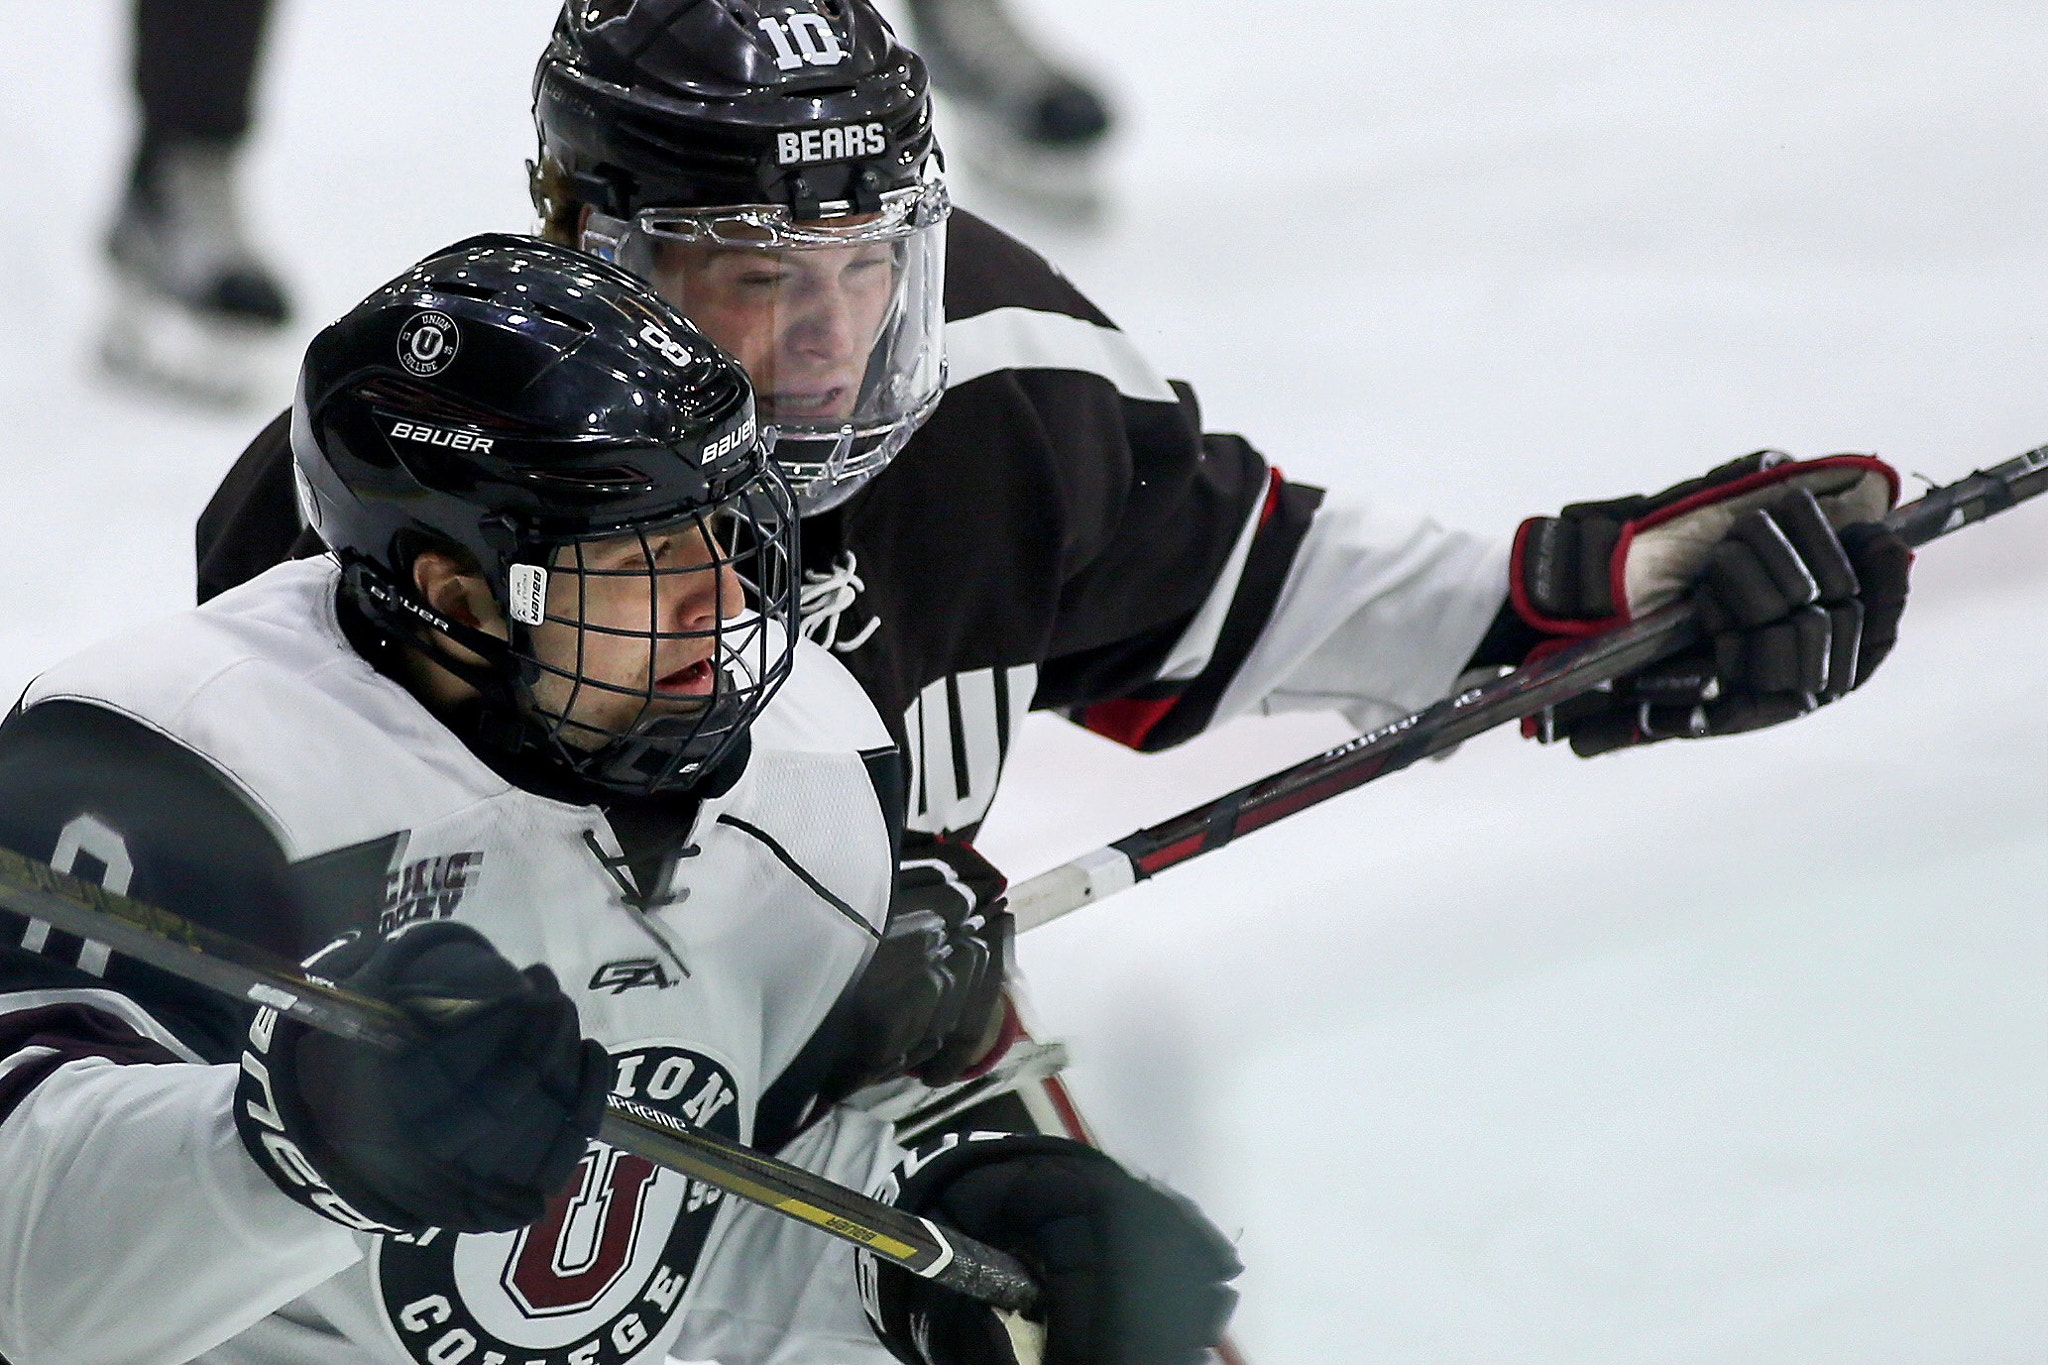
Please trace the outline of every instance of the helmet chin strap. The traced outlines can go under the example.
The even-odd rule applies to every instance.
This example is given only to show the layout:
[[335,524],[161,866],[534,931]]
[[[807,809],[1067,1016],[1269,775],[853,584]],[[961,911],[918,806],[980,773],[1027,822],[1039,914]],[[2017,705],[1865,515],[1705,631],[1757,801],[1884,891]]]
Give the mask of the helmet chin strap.
[[[343,586],[370,616],[430,662],[485,695],[508,695],[506,673],[518,660],[507,641],[454,620],[404,592],[383,568],[353,553],[343,553]],[[453,655],[435,640],[437,634],[477,656],[474,660]]]

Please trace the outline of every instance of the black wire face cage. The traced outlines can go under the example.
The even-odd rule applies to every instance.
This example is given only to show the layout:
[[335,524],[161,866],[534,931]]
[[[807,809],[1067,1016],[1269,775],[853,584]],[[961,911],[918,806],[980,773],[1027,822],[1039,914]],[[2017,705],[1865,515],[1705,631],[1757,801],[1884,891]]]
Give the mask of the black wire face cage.
[[753,479],[725,501],[669,523],[611,535],[531,545],[508,569],[516,702],[526,734],[584,781],[607,790],[640,796],[688,789],[732,754],[792,668],[797,605],[796,514],[786,483],[772,476]]

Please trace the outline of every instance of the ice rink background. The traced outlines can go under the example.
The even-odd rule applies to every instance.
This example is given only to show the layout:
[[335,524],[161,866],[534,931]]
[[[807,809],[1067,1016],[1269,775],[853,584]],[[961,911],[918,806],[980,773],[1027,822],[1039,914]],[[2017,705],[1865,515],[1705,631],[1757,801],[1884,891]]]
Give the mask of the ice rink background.
[[[2048,1342],[2048,507],[2033,507],[1926,551],[1898,653],[1866,693],[1797,727],[1585,763],[1496,734],[1031,936],[1020,948],[1041,1016],[1074,1045],[1073,1083],[1114,1149],[1196,1194],[1243,1244],[1241,1335],[1257,1362],[2040,1362]],[[1211,427],[1244,431],[1292,476],[1505,533],[1523,514],[1665,484],[1750,448],[1867,449],[1944,480],[2048,440],[2048,122],[2039,85],[2048,11],[2023,3],[1360,3],[1035,0],[1043,26],[1113,79],[1126,115],[1112,219],[1092,232],[1031,216],[960,175],[960,197],[1041,246],[1205,402]],[[87,363],[102,301],[97,249],[127,138],[125,5],[22,6],[0,59],[0,124],[17,194],[0,236],[0,417],[6,428],[0,690],[98,635],[189,601],[191,519],[268,410],[211,416],[101,386]],[[308,331],[428,249],[475,229],[525,226],[526,84],[553,6],[284,0],[252,167],[253,216],[295,281]],[[986,848],[1019,877],[1342,737],[1327,720],[1244,723],[1169,756],[1141,761],[1047,719],[1030,727]]]

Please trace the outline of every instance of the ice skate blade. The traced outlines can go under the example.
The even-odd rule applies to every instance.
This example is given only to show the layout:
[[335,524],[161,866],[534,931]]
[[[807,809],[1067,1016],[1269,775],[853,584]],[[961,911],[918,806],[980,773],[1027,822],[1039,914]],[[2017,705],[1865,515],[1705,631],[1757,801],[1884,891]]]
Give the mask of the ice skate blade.
[[264,397],[285,395],[283,329],[199,314],[166,297],[128,281],[122,281],[101,333],[98,358],[101,369],[116,380],[204,406],[227,409],[245,407]]

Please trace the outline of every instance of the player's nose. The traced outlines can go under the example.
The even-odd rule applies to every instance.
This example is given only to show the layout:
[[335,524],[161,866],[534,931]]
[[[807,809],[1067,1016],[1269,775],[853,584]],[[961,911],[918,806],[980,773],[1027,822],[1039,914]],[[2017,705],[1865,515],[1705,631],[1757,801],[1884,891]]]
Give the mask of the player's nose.
[[820,286],[804,295],[787,333],[791,347],[804,356],[836,359],[848,355],[855,343],[856,329],[851,301],[841,289]]
[[671,576],[666,588],[664,614],[669,632],[707,638],[724,622],[734,618],[744,609],[744,590],[729,561],[722,559],[715,564],[697,571]]

